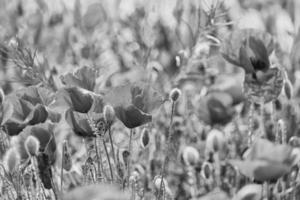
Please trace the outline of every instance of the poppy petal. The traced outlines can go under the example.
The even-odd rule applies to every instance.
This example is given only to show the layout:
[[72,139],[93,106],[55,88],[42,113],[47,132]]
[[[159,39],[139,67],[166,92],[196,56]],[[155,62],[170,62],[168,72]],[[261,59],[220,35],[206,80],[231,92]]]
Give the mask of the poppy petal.
[[125,108],[119,106],[114,108],[115,109],[116,115],[121,122],[128,128],[134,128],[140,126],[149,122],[152,120],[152,116],[149,114],[143,112],[132,105],[129,106]]

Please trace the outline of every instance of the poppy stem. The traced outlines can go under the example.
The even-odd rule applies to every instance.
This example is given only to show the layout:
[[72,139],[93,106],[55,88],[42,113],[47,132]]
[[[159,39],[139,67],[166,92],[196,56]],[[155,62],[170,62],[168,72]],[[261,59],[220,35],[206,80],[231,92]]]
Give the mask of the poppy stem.
[[264,99],[262,96],[260,104],[260,117],[261,125],[260,123],[261,127],[260,125],[261,131],[261,136],[265,136],[267,138],[266,132],[265,131],[264,116]]
[[108,130],[110,142],[112,150],[113,158],[115,165],[117,165],[115,156],[115,152],[112,138],[111,131],[111,126],[109,126]]
[[171,111],[170,122],[168,130],[167,147],[166,152],[165,159],[164,159],[161,171],[161,180],[159,192],[158,196],[158,200],[159,200],[162,192],[163,185],[163,181],[165,174],[166,166],[169,158],[169,154],[173,132],[171,130],[173,122],[173,118],[175,106],[175,102],[177,101],[172,101],[172,106]]
[[97,170],[98,172],[96,174],[97,178],[97,182],[99,177],[100,178],[102,173],[101,172],[102,166],[101,168],[101,163],[102,159],[101,159],[98,147],[98,143],[97,141],[99,136],[97,134],[94,140],[96,153],[97,161]]
[[248,120],[248,145],[251,146],[252,142],[252,138],[253,122],[253,118],[254,108],[254,104],[251,100],[250,104],[250,108]]
[[113,183],[114,180],[113,175],[112,168],[109,156],[106,144],[104,140],[104,138],[102,138],[102,140],[103,144],[107,159],[110,171],[111,176],[111,180]]
[[127,163],[128,161],[127,166],[127,183],[129,187],[129,181],[131,169],[131,157],[132,145],[133,129],[130,129],[130,133],[129,146],[129,154],[127,160],[128,158]]

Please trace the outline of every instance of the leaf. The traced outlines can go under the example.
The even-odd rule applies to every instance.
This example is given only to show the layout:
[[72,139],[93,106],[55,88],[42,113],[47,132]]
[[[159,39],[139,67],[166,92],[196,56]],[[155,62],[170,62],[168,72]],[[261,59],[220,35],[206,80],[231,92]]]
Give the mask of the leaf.
[[274,47],[274,43],[273,39],[271,35],[265,32],[259,31],[261,30],[251,29],[236,29],[226,37],[223,41],[220,51],[223,57],[229,62],[233,64],[238,66],[242,66],[242,64],[240,61],[240,49],[242,46],[245,40],[251,36],[258,39],[262,41],[267,50],[269,56],[272,51],[273,51]]
[[95,87],[97,74],[95,69],[88,67],[85,66],[78,69],[73,73],[68,73],[65,75],[60,76],[60,78],[63,84],[69,87],[79,87],[88,90],[93,91]]

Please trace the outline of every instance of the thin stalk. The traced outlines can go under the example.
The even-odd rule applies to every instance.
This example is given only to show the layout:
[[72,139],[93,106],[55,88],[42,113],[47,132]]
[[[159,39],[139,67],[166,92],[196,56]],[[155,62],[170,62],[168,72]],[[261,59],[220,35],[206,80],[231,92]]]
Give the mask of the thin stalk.
[[168,130],[167,147],[166,155],[162,166],[161,175],[161,181],[158,197],[159,200],[162,190],[164,177],[165,175],[165,169],[169,158],[169,154],[173,132],[171,130],[173,122],[173,118],[175,106],[175,101],[172,101],[172,105],[171,112],[170,122]]
[[97,134],[94,140],[95,150],[96,151],[97,163],[96,179],[98,180],[98,177],[101,177],[101,162],[102,158],[101,160],[100,155],[98,148],[98,144],[97,140],[99,136]]
[[106,144],[103,138],[102,139],[103,144],[107,159],[109,166],[111,177],[111,181],[113,182],[114,181],[112,168],[109,156]]
[[261,136],[263,136],[267,137],[266,135],[264,121],[264,99],[262,96],[260,104],[260,118],[261,124],[260,123],[261,127],[260,125],[261,131]]
[[248,120],[248,127],[249,125],[248,130],[248,144],[250,147],[252,143],[253,129],[253,120],[254,108],[254,104],[251,100],[250,107],[250,108]]
[[127,159],[128,159],[127,168],[127,183],[129,187],[129,181],[131,169],[131,157],[132,145],[133,129],[130,129],[130,133],[129,146],[129,155]]
[[112,150],[113,158],[115,165],[117,165],[115,156],[115,152],[112,138],[111,131],[111,127],[110,125],[108,130],[109,136],[109,138]]
[[63,169],[64,155],[65,153],[63,145],[62,148],[62,158],[61,162],[62,160],[61,167],[61,188],[60,189],[62,195],[63,193],[63,174],[64,176]]

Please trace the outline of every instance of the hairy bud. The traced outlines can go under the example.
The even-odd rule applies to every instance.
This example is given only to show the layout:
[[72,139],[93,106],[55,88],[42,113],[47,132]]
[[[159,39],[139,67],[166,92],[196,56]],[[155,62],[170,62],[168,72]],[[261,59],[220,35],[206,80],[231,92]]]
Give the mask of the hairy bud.
[[180,96],[181,96],[181,91],[179,90],[181,89],[176,88],[172,89],[172,91],[170,93],[170,98],[173,102],[177,101]]
[[26,151],[29,156],[35,156],[39,153],[38,152],[40,145],[39,141],[36,137],[32,136],[28,136],[26,140],[25,141],[25,147]]
[[110,125],[112,124],[115,118],[115,112],[113,107],[109,105],[106,105],[104,108],[104,118],[106,123]]
[[12,172],[14,171],[19,164],[20,162],[20,156],[18,152],[15,148],[10,148],[6,153],[4,159],[4,165],[7,171],[11,173]]

